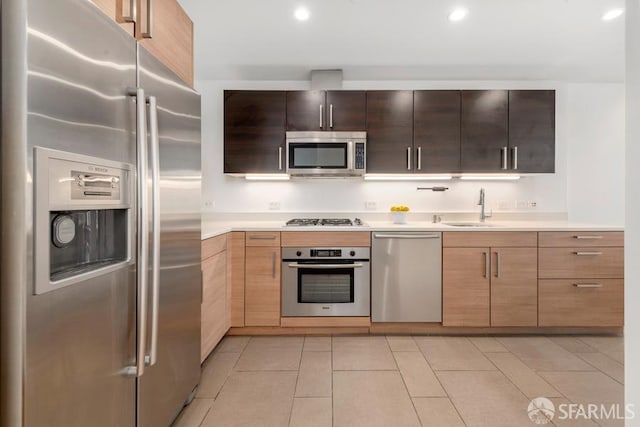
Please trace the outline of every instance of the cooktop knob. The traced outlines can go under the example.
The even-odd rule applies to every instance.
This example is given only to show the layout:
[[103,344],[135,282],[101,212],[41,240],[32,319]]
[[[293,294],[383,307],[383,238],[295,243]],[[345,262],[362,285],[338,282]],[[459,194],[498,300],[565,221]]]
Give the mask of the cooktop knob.
[[356,255],[356,252],[352,250],[351,252],[350,250],[350,256],[352,256],[352,257]]
[[302,252],[301,251],[297,251],[296,254],[297,256],[301,256],[302,254]]

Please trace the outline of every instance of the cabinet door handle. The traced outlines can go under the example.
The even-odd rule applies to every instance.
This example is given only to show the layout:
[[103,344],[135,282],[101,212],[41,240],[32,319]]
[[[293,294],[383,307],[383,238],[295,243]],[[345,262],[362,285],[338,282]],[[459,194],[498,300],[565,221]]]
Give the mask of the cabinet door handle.
[[417,146],[417,170],[421,170],[422,168],[422,149],[420,145],[418,148]]
[[500,277],[501,264],[500,259],[500,253],[496,251],[495,253],[494,251],[496,258],[496,270],[495,277],[498,278]]
[[506,147],[501,148],[501,169],[503,170],[507,170],[508,168],[508,147],[504,146]]
[[411,153],[412,149],[413,148],[409,147],[407,149],[407,170],[411,170]]
[[276,251],[272,252],[272,278],[275,279],[276,277]]
[[487,278],[489,273],[489,257],[487,252],[483,252],[484,268],[483,278]]
[[283,170],[283,166],[282,162],[283,158],[282,153],[283,155],[283,148],[280,146],[278,149],[278,168],[280,171]]
[[119,17],[122,21],[127,22],[131,22],[136,23],[136,0],[120,0],[120,6]]
[[250,236],[249,239],[252,240],[275,240],[276,238],[276,236]]
[[604,237],[600,235],[577,235],[572,237],[576,238],[574,239],[583,240],[594,240],[601,239]]
[[585,288],[602,288],[603,286],[602,284],[598,283],[574,283],[573,286],[580,289]]
[[320,109],[319,116],[319,126],[321,130],[323,127],[323,122],[324,108],[323,104],[320,104],[319,111]]
[[582,252],[578,251],[580,252],[574,252],[575,255],[580,256],[599,256],[603,254],[602,252],[592,251],[594,252]]
[[330,104],[329,113],[329,127],[332,128],[333,128],[333,104]]
[[518,148],[516,145],[512,150],[512,169],[514,170],[518,170]]

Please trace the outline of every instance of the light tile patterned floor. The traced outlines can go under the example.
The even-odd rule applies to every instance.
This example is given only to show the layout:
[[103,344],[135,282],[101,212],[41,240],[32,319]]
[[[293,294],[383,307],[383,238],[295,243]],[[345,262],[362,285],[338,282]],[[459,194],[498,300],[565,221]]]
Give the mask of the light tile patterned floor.
[[[382,336],[310,337],[226,337],[205,363],[196,399],[174,423],[174,427],[255,426],[333,426],[337,427],[374,426],[500,427],[535,426],[526,415],[531,398],[546,396],[555,403],[598,404],[623,403],[624,355],[623,337],[568,336],[554,337],[386,337]],[[622,421],[555,420],[548,426],[610,426],[623,425]]]

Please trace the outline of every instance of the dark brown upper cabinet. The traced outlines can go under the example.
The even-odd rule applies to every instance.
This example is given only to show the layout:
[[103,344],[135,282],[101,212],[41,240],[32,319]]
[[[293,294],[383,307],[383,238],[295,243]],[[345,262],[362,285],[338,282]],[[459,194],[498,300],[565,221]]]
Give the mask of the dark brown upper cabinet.
[[509,95],[509,169],[522,173],[555,173],[555,90],[510,90]]
[[414,171],[413,140],[413,131],[414,109],[413,91],[368,91],[366,96],[367,164],[367,173],[410,173]]
[[287,131],[363,131],[366,124],[366,96],[364,91],[289,91],[287,95]]
[[414,136],[413,141],[415,157],[414,171],[420,173],[452,173],[460,171],[461,125],[461,90],[423,90],[414,92]]
[[508,130],[508,90],[466,90],[462,92],[461,127],[461,171],[466,172],[505,172],[508,168],[508,147],[509,143]]
[[224,173],[283,173],[285,169],[285,149],[286,100],[285,91],[225,91],[224,96]]

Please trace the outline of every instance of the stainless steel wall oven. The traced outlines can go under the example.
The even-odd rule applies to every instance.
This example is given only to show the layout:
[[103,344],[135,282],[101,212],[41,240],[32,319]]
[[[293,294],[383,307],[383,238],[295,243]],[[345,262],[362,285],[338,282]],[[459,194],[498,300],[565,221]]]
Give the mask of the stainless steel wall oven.
[[326,316],[370,316],[370,249],[361,247],[354,248],[342,247],[340,248],[282,248],[282,313],[283,317]]

